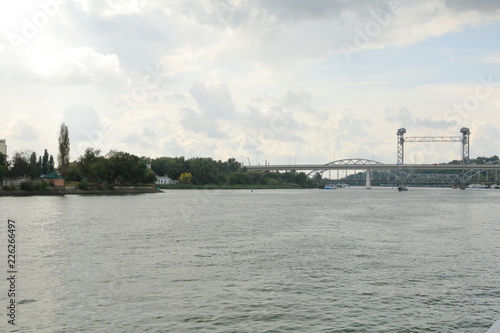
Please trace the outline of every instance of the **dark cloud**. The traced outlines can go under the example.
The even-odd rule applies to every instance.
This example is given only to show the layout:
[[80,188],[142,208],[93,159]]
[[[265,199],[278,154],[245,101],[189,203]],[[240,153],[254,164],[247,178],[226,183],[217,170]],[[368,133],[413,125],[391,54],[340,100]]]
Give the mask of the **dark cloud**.
[[447,129],[456,126],[456,121],[436,120],[430,118],[421,118],[414,116],[412,112],[407,108],[401,108],[395,113],[394,110],[386,111],[387,115],[386,114],[385,120],[390,122],[397,123],[398,126],[407,127],[413,126],[414,127],[423,127],[437,129]]
[[292,19],[315,18],[328,16],[339,9],[339,1],[323,0],[312,0],[308,1],[296,0],[262,0],[257,3],[269,13],[285,19]]
[[430,118],[420,119],[417,118],[415,122],[416,126],[432,128],[437,129],[445,129],[450,128],[458,126],[457,125],[455,121],[451,121],[439,120],[441,121],[435,120]]
[[292,111],[299,113],[310,104],[311,98],[310,93],[302,91],[296,92],[288,92],[281,101],[264,109],[254,105],[248,105],[243,109],[238,111],[231,95],[226,86],[217,84],[209,83],[194,82],[189,92],[198,104],[198,108],[184,108],[180,111],[181,123],[186,130],[205,134],[211,138],[227,138],[230,130],[234,134],[243,133],[245,138],[241,148],[256,150],[264,149],[265,143],[271,141],[294,142],[305,142],[301,134],[305,130],[304,125],[294,119]]
[[212,119],[232,119],[235,114],[235,107],[231,95],[226,86],[222,85],[203,83],[196,81],[193,84],[189,92],[199,105],[203,115]]
[[459,11],[465,11],[474,10],[482,12],[489,12],[500,11],[500,2],[497,0],[478,0],[474,1],[466,0],[445,0],[446,7],[452,9]]
[[184,108],[180,110],[181,122],[184,128],[188,130],[192,131],[196,133],[202,133],[206,135],[211,138],[223,138],[227,137],[227,134],[223,133],[219,128],[220,125],[216,119],[211,117],[205,113],[191,108]]
[[246,113],[243,111],[240,117],[245,132],[249,137],[247,144],[263,144],[263,141],[272,140],[276,140],[286,142],[305,142],[300,134],[306,129],[306,125],[302,124],[295,120],[292,113],[287,111],[286,104],[291,102],[297,99],[297,95],[291,92],[286,95],[281,104],[276,104],[272,106],[265,111],[258,107],[253,105],[246,105]]
[[155,146],[157,140],[157,136],[154,130],[150,129],[147,127],[143,127],[134,133],[129,133],[121,136],[119,139],[120,144],[115,146],[117,149],[127,151],[136,151],[138,155],[142,155],[147,151],[153,146]]
[[179,144],[178,140],[174,138],[168,138],[164,143],[162,147],[163,148],[161,152],[162,156],[184,156],[186,152],[184,148],[181,144]]
[[400,127],[401,126],[405,127],[406,126],[412,126],[414,123],[414,117],[412,113],[410,112],[408,108],[400,108],[399,110],[395,112],[394,110],[386,110],[386,118],[385,116],[386,121],[391,122],[398,123]]
[[245,1],[239,3],[233,0],[219,0],[203,3],[197,0],[182,0],[177,8],[180,12],[189,17],[193,17],[200,23],[214,26],[222,28],[226,26],[237,27],[245,23],[251,18],[252,12]]
[[336,123],[336,128],[341,138],[350,138],[354,137],[359,138],[369,138],[369,129],[371,129],[372,125],[371,121],[367,119],[354,117],[355,115],[352,110],[348,109],[342,112],[338,117]]
[[221,128],[222,122],[234,120],[236,112],[235,106],[233,102],[232,97],[226,86],[215,84],[195,81],[189,91],[190,95],[194,98],[198,105],[198,109],[184,108],[180,111],[181,119],[184,128],[195,132],[204,133],[214,138],[224,138],[228,136]]
[[149,138],[147,139],[153,140],[157,138],[157,135],[155,130],[151,129],[148,127],[144,127],[138,131],[137,134],[142,137]]
[[179,5],[178,10],[189,17],[194,17],[199,23],[206,24],[218,27],[225,27],[229,26],[235,28],[248,24],[254,21],[258,21],[265,26],[272,25],[282,22],[288,23],[334,17],[339,15],[344,9],[348,8],[362,13],[364,12],[368,13],[368,9],[375,8],[386,5],[386,1],[360,1],[352,2],[345,0],[311,0],[307,1],[299,0],[246,0],[242,1],[228,0],[217,0],[206,3],[195,0],[183,0]]
[[308,106],[311,103],[312,99],[312,95],[310,92],[302,91],[288,91],[284,99],[284,105],[287,107],[292,108]]

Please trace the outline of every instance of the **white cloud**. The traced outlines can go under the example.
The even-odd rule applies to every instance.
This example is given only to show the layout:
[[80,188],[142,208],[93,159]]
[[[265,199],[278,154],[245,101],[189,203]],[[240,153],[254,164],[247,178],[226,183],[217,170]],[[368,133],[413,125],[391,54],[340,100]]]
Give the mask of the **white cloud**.
[[486,121],[479,121],[474,123],[471,127],[471,157],[481,156],[485,156],[487,157],[491,156],[493,151],[497,156],[500,156],[500,127]]
[[500,64],[500,53],[496,53],[496,54],[489,55],[481,59],[480,60],[485,63],[490,64]]
[[38,79],[47,84],[78,86],[80,85],[101,84],[119,80],[122,75],[117,54],[108,54],[104,55],[96,52],[89,47],[82,47],[78,48],[71,48],[58,52],[53,52],[42,54],[32,54],[28,56],[28,64],[29,68],[35,76],[29,79],[34,80]]
[[105,17],[110,17],[120,15],[128,15],[139,14],[144,5],[143,1],[133,0],[77,0],[75,1],[78,5],[83,11],[91,14],[100,16]]
[[23,115],[14,116],[8,123],[6,133],[6,137],[12,138],[23,141],[23,142],[32,141],[39,139],[41,134],[39,129],[34,120],[28,115],[22,114]]
[[[173,0],[168,2],[156,0],[79,0],[60,7],[61,11],[17,54],[11,46],[5,33],[0,33],[0,86],[6,95],[0,102],[0,117],[7,120],[10,114],[21,113],[30,118],[13,126],[8,136],[32,138],[23,128],[31,127],[48,148],[58,137],[53,131],[60,119],[70,122],[70,134],[76,145],[90,141],[80,135],[83,130],[97,130],[100,134],[91,140],[105,152],[111,149],[125,150],[140,155],[173,155],[251,158],[285,163],[293,155],[306,162],[325,162],[329,158],[366,157],[391,162],[395,160],[395,129],[405,125],[412,135],[455,132],[459,128],[487,118],[494,129],[500,126],[498,89],[462,122],[447,116],[447,110],[474,93],[478,78],[493,72],[500,50],[496,43],[476,42],[483,37],[492,38],[500,20],[497,1],[478,2],[434,0],[420,2],[401,0],[398,13],[388,12],[387,1],[301,0]],[[17,31],[23,15],[29,17],[41,9],[36,1],[29,7],[16,9],[6,31]],[[350,63],[342,56],[342,43],[355,44],[356,40],[362,41]],[[497,149],[494,143],[485,140],[480,142],[485,153]],[[429,161],[448,156],[438,149],[438,153],[425,153]],[[112,107],[114,101],[127,102],[129,107],[119,112]],[[76,111],[71,105],[87,105]],[[368,38],[358,36],[369,31]]]

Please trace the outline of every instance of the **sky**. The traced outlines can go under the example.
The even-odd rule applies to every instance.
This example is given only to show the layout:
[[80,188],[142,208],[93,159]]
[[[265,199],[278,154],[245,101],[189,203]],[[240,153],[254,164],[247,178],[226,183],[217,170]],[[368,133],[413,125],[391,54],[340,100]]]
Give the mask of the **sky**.
[[[8,153],[27,150],[43,153],[44,148],[56,157],[60,125],[65,122],[69,129],[71,145],[70,158],[75,161],[89,146],[105,153],[116,150],[152,157],[170,156],[201,157],[265,164],[322,163],[347,158],[361,158],[395,164],[397,157],[397,128],[406,127],[408,136],[459,136],[462,126],[471,129],[471,157],[500,155],[500,2],[496,0],[438,0],[420,1],[398,0],[104,0],[25,0],[0,3],[0,138],[7,139]],[[406,143],[405,163],[437,163],[461,158],[461,143]]]

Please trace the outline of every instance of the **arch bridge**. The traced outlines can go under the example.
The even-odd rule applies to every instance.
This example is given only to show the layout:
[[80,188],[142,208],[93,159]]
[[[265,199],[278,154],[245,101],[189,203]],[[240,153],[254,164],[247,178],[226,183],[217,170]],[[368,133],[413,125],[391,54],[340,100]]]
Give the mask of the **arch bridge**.
[[[393,181],[399,184],[404,183],[437,184],[464,184],[474,182],[499,182],[498,171],[500,168],[500,161],[495,161],[480,165],[474,164],[392,164],[386,164],[372,160],[360,158],[352,158],[333,161],[325,164],[312,164],[247,166],[247,170],[260,171],[308,171],[308,176],[313,177],[318,174],[323,175],[325,171],[332,170],[345,171],[346,177],[341,178],[337,177],[335,180],[342,181],[346,181],[348,177],[347,175],[349,171],[362,171],[362,179],[365,183],[367,188],[371,188],[371,181]],[[490,178],[489,174],[494,175],[493,179],[489,181],[482,179],[486,174],[486,179]],[[417,173],[425,170],[426,173]],[[442,173],[445,171],[454,173]]]
[[[406,129],[401,127],[397,132],[397,164],[385,164],[373,160],[358,158],[343,159],[323,164],[280,165],[248,166],[247,170],[276,170],[300,170],[309,171],[308,176],[321,175],[328,170],[345,171],[346,176],[348,171],[357,170],[364,171],[364,178],[367,188],[371,187],[371,181],[379,177],[379,181],[386,180],[395,181],[399,184],[413,183],[428,184],[459,184],[463,186],[474,181],[484,183],[498,183],[498,172],[500,168],[500,161],[495,161],[480,165],[470,163],[470,129],[463,126],[460,130],[461,136],[435,136],[405,137]],[[404,164],[405,143],[411,143],[427,142],[458,142],[462,144],[460,164]],[[336,179],[345,181],[347,177],[340,179]]]

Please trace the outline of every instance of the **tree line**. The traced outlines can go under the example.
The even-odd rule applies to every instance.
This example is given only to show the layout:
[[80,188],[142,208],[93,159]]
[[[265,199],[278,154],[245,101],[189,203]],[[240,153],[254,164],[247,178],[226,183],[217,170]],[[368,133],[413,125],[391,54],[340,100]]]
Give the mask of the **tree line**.
[[286,184],[296,184],[300,186],[310,186],[314,185],[304,172],[297,172],[293,171],[281,173],[279,172],[250,172],[239,162],[232,158],[225,161],[208,158],[197,157],[186,159],[183,157],[161,157],[150,160],[151,168],[157,175],[166,176],[173,180],[182,180],[182,175],[189,174],[192,176],[188,182],[197,185],[270,185],[274,186]]
[[55,171],[55,164],[53,156],[48,153],[47,149],[45,149],[43,154],[39,156],[34,152],[26,150],[21,152],[15,152],[11,160],[9,162],[6,156],[0,153],[0,179],[6,178],[23,177],[30,177],[35,180],[44,174],[48,174]]
[[[19,152],[15,152],[10,161],[9,161],[5,155],[0,153],[0,181],[4,178],[28,177],[32,179],[37,179],[44,175],[49,174],[56,171],[54,156],[49,154],[45,148],[43,155],[37,155],[36,152],[27,150]],[[59,153],[57,157],[59,164],[58,169],[60,173],[65,173],[66,167],[69,163],[69,154],[70,150],[69,133],[68,127],[63,123],[60,128],[59,143]]]
[[181,157],[165,157],[155,158],[141,157],[128,153],[113,150],[104,155],[99,149],[89,147],[77,160],[69,163],[62,168],[60,163],[57,170],[54,165],[54,158],[45,150],[43,156],[37,157],[36,153],[27,151],[15,153],[10,163],[6,162],[5,156],[0,158],[0,162],[5,168],[0,168],[0,179],[4,170],[8,170],[3,174],[7,177],[14,177],[27,176],[37,180],[41,175],[55,171],[59,171],[64,177],[67,182],[77,182],[86,181],[92,183],[125,184],[154,183],[158,176],[166,176],[173,180],[179,180],[183,183],[197,185],[267,185],[276,186],[286,184],[296,184],[300,186],[313,186],[312,182],[305,173],[292,171],[286,172],[250,172],[239,162],[230,157],[227,161],[215,160],[208,157],[196,157],[188,159]]
[[67,165],[65,180],[75,182],[86,181],[94,183],[123,184],[153,183],[156,179],[156,175],[152,170],[147,167],[147,159],[138,157],[138,156],[124,152],[116,151],[110,151],[107,155],[102,155],[100,149],[92,148],[87,148],[82,156],[78,160]]
[[68,127],[63,123],[60,128],[58,143],[57,168],[53,156],[45,149],[41,156],[32,151],[15,152],[10,161],[4,155],[0,154],[0,180],[4,178],[27,177],[34,179],[38,179],[42,176],[56,171],[62,175],[67,182],[83,182],[117,184],[155,183],[157,176],[167,176],[171,179],[187,184],[202,185],[268,185],[297,184],[301,186],[313,185],[304,172],[248,172],[242,165],[233,158],[223,161],[205,157],[198,157],[187,159],[183,157],[163,157],[157,158],[139,157],[130,153],[113,150],[104,155],[100,149],[90,147],[76,160],[70,163],[70,144]]

